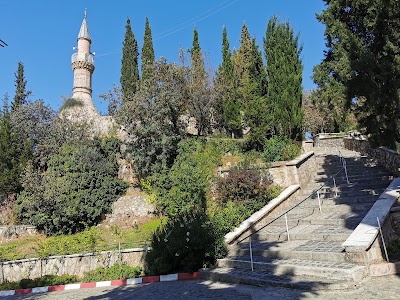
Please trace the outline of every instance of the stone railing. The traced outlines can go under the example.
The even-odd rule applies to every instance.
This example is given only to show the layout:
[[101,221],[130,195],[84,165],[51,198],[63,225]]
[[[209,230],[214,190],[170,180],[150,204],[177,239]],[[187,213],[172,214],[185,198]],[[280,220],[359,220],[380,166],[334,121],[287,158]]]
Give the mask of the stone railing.
[[38,258],[10,261],[0,263],[0,282],[9,281],[9,282],[16,281],[26,278],[34,279],[46,275],[63,275],[65,274],[74,275],[78,277],[83,277],[85,273],[100,267],[108,268],[117,263],[143,267],[143,263],[146,250],[142,248],[136,248],[132,249],[127,249],[119,251],[107,251],[96,253],[79,254],[60,256],[55,256],[43,258]]
[[357,151],[364,155],[366,155],[371,158],[375,159],[378,163],[396,176],[400,176],[400,156],[397,152],[387,148],[382,147],[378,148],[372,148],[368,140],[357,138],[344,138],[344,147],[349,150]]
[[380,223],[386,242],[390,242],[398,237],[393,231],[389,216],[392,207],[399,198],[400,186],[400,178],[395,178],[380,196],[357,227],[342,245],[345,250],[345,257],[347,262],[369,264],[383,261],[387,259],[383,255],[382,239],[378,237]]

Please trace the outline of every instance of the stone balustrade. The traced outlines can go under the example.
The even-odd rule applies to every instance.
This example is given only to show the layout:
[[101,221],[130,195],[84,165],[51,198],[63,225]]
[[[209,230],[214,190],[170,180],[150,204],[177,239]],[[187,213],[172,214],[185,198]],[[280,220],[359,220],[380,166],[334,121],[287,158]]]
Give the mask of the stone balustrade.
[[396,176],[400,176],[400,154],[393,150],[384,147],[376,148],[372,148],[368,140],[357,138],[344,138],[343,140],[345,148],[351,150],[360,152],[362,154],[374,159],[381,165]]

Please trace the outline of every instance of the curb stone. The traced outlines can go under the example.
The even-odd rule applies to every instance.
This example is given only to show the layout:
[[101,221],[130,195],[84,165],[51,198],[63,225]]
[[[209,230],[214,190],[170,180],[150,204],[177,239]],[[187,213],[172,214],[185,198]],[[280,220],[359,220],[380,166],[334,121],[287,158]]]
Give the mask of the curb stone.
[[200,272],[195,272],[191,273],[179,273],[164,275],[152,276],[148,276],[136,278],[117,280],[94,282],[79,283],[62,285],[39,287],[23,289],[0,291],[0,297],[18,295],[42,293],[59,291],[81,289],[93,288],[100,287],[107,287],[114,286],[114,287],[147,283],[162,282],[169,281],[192,280],[200,278]]

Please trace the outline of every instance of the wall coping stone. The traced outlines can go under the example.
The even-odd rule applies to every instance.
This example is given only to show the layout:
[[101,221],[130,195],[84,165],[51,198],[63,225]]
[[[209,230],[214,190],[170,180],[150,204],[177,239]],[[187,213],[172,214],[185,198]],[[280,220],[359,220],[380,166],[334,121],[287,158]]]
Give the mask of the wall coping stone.
[[274,162],[271,163],[271,167],[274,168],[274,167],[287,166],[296,166],[303,163],[304,162],[314,155],[314,152],[312,151],[305,153],[292,160],[288,161]]
[[342,245],[345,249],[346,252],[352,252],[367,251],[371,246],[377,237],[379,230],[377,222],[377,217],[382,227],[387,216],[388,216],[393,205],[399,197],[400,193],[400,177],[393,179],[393,181],[380,196],[366,215],[361,222]]
[[280,204],[289,198],[293,194],[300,189],[300,185],[296,184],[297,185],[292,185],[287,188],[277,197],[273,199],[263,207],[263,208],[256,212],[243,222],[236,228],[232,231],[225,235],[225,242],[229,244],[239,236],[253,225],[263,218],[263,217],[269,213]]

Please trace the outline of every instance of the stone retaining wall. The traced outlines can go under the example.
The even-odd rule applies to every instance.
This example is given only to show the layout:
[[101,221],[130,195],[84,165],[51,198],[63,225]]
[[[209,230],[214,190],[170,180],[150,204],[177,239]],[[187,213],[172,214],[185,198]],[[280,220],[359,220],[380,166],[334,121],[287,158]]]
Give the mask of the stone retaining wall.
[[343,148],[344,147],[343,136],[336,136],[322,135],[318,135],[314,138],[315,142],[315,146],[322,147],[330,147],[335,146],[339,148]]
[[25,225],[14,225],[12,226],[0,226],[0,242],[7,241],[23,236],[30,235],[34,235],[38,233],[38,232],[35,226]]
[[368,155],[368,157],[372,158],[378,161],[378,163],[384,167],[391,172],[396,176],[400,176],[400,154],[390,149],[382,147],[378,148],[372,148],[367,140],[358,138],[344,138],[344,147],[349,150],[357,151],[364,155]]
[[9,281],[18,281],[25,278],[30,278],[32,279],[46,275],[62,275],[66,274],[75,275],[79,277],[83,277],[85,273],[100,267],[108,268],[116,263],[134,266],[143,266],[143,263],[146,249],[140,248],[135,249],[127,249],[119,251],[106,251],[99,253],[78,254],[72,255],[47,257],[42,259],[38,258],[12,261],[4,262],[0,264],[0,282]]
[[292,185],[299,184],[302,189],[310,182],[317,169],[317,164],[314,152],[308,152],[291,161],[283,162],[275,162],[270,165],[269,171],[273,178],[274,183],[279,185],[285,187]]

